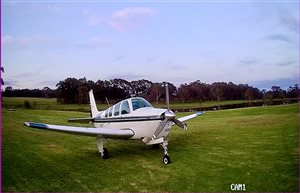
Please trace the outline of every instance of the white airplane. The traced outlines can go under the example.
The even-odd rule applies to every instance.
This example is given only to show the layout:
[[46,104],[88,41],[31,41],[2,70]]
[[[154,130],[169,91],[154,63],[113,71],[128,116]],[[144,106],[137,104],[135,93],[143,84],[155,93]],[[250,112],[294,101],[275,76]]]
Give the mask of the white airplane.
[[73,118],[68,120],[71,122],[80,122],[93,123],[96,128],[83,127],[67,126],[30,122],[25,122],[24,124],[29,127],[44,129],[89,136],[95,136],[98,148],[102,158],[106,159],[109,158],[108,150],[104,147],[105,139],[111,138],[116,139],[131,139],[140,140],[147,145],[161,144],[164,150],[163,164],[169,164],[171,161],[167,148],[168,142],[168,136],[173,125],[175,124],[185,130],[187,129],[186,121],[203,114],[205,112],[199,112],[176,119],[174,113],[169,108],[169,102],[168,83],[165,84],[166,90],[166,98],[168,109],[155,108],[146,100],[140,97],[135,97],[124,100],[114,105],[103,111],[99,112],[97,109],[92,89],[89,93],[91,113],[91,118]]

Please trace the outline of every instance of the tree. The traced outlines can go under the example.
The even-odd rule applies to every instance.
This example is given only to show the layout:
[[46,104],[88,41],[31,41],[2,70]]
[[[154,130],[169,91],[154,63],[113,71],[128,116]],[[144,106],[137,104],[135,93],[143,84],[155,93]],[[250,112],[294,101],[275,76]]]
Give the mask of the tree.
[[249,101],[253,99],[254,97],[253,89],[250,87],[249,86],[246,90],[244,95],[245,99],[248,99]]
[[58,102],[66,103],[67,104],[74,103],[78,102],[75,100],[78,99],[78,95],[79,81],[75,78],[68,78],[63,81],[61,81],[55,86],[59,87],[57,89],[57,98]]
[[154,99],[156,102],[156,104],[158,104],[159,100],[162,95],[164,91],[163,86],[162,88],[162,83],[153,83],[150,88],[150,94],[149,99],[153,101]]
[[223,88],[224,90],[224,83],[216,82],[217,83],[213,83],[211,86],[211,91],[213,98],[218,100],[218,102],[219,102],[224,93]]
[[282,91],[282,89],[278,86],[272,86],[271,89],[272,94],[273,98],[280,98],[280,94]]
[[181,84],[179,88],[178,89],[178,95],[181,100],[182,104],[183,103],[187,100],[189,99],[189,92],[188,85],[186,84]]
[[142,79],[143,80],[133,81],[129,82],[131,83],[132,91],[132,96],[140,96],[145,98],[149,98],[150,93],[150,89],[152,85],[152,82],[148,80]]
[[286,94],[288,98],[297,98],[299,95],[299,89],[298,84],[293,85],[295,86],[291,86],[287,89],[287,93]]
[[130,97],[132,94],[132,88],[131,83],[123,79],[112,79],[114,80],[110,80],[111,86],[111,87],[115,87],[121,89],[126,93],[126,97]]
[[88,87],[88,83],[85,77],[84,78],[80,78],[78,81],[78,95],[76,99],[77,103],[80,104],[87,104],[89,102],[88,95],[88,91],[89,91]]
[[55,91],[51,89],[48,87],[44,87],[42,90],[42,96],[45,98],[55,98]]
[[10,97],[12,96],[12,92],[13,88],[11,86],[7,86],[5,89],[5,94],[4,92],[5,96]]

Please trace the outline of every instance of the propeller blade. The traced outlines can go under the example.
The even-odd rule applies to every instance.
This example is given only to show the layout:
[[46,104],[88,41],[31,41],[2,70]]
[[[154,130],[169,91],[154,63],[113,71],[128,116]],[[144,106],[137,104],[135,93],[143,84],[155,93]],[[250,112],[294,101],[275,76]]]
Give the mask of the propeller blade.
[[169,120],[167,119],[166,119],[160,123],[158,127],[154,133],[152,137],[152,139],[156,139],[159,138],[159,137],[162,132],[164,127],[165,127]]
[[166,102],[168,110],[170,109],[169,100],[169,93],[168,84],[169,83],[165,82],[165,88]]
[[187,125],[183,122],[179,121],[178,119],[174,118],[173,121],[176,125],[185,130],[187,130]]

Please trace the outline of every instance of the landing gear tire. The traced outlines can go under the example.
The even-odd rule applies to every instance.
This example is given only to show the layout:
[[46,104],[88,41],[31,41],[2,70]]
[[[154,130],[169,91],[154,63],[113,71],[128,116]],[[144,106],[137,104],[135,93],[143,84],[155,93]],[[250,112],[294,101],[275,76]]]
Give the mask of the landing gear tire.
[[109,157],[108,151],[107,148],[103,148],[103,152],[102,157],[104,159],[108,159]]
[[163,163],[166,165],[171,163],[171,159],[170,159],[169,155],[165,155],[163,158]]

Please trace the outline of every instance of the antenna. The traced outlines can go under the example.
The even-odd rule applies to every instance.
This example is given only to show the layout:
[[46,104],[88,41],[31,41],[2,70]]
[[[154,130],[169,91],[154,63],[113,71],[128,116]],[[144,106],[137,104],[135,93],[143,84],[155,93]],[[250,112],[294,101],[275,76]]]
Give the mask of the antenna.
[[109,101],[107,97],[105,97],[105,99],[109,107],[110,107],[110,105]]

